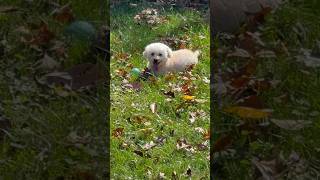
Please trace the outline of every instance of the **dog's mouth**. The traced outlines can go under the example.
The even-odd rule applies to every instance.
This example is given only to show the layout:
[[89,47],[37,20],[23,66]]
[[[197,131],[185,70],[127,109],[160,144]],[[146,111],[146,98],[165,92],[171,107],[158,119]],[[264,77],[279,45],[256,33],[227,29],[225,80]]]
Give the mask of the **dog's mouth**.
[[159,60],[155,59],[153,61],[153,69],[156,73],[158,71],[159,67],[158,66],[160,62]]
[[154,65],[158,65],[160,62],[159,60],[155,59],[154,58],[153,63]]

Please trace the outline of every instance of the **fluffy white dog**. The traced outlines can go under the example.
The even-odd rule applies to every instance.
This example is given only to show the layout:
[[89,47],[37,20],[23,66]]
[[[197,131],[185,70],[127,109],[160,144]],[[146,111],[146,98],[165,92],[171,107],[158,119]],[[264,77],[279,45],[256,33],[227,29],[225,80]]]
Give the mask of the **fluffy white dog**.
[[198,62],[198,57],[200,53],[201,52],[197,51],[194,52],[190,50],[186,49],[181,49],[176,51],[172,51],[171,48],[166,45],[162,43],[152,43],[148,45],[147,45],[144,50],[143,55],[149,62],[148,63],[148,67],[151,71],[157,75],[160,74],[164,74],[168,72],[178,72],[183,71],[190,65],[199,63]]

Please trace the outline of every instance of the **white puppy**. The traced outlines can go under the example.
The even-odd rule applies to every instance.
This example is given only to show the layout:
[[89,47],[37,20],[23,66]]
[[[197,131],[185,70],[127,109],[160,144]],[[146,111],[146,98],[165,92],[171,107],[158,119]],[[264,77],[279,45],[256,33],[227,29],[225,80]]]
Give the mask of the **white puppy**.
[[147,45],[144,50],[143,55],[149,62],[148,63],[148,67],[151,71],[157,75],[160,74],[164,74],[168,72],[178,72],[183,71],[190,65],[199,63],[198,62],[198,57],[200,53],[201,52],[197,51],[194,52],[190,50],[186,49],[181,49],[176,51],[172,51],[171,48],[166,45],[162,43],[152,43],[148,45]]

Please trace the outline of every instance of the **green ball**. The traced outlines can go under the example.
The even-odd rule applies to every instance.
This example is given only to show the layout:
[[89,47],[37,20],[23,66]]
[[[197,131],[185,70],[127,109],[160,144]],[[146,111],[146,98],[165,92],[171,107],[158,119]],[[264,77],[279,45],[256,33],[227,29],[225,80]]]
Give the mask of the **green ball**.
[[140,74],[141,73],[139,69],[137,68],[133,68],[131,71],[131,75],[134,77],[138,77]]
[[96,35],[96,31],[94,27],[89,23],[85,21],[76,21],[74,22],[65,28],[65,34],[70,37],[71,37],[71,40],[88,41],[90,41],[94,39]]

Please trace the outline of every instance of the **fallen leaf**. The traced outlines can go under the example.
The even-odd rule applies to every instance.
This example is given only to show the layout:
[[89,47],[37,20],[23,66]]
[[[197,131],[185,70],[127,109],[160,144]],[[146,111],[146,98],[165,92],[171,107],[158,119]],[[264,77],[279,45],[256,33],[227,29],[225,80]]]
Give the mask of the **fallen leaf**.
[[[288,175],[288,169],[290,173],[291,172],[294,171],[290,166],[294,165],[292,164],[290,164],[284,160],[281,156],[282,153],[280,151],[281,155],[277,157],[272,159],[266,160],[261,160],[255,157],[253,157],[251,161],[253,165],[257,168],[258,171],[254,171],[256,172],[255,178],[258,179],[267,179],[269,180],[280,179]],[[294,162],[294,164],[296,164],[298,163]],[[296,155],[295,153],[294,157]]]
[[149,150],[157,145],[157,144],[152,141],[148,142],[150,143],[147,143],[144,145],[142,147],[143,150]]
[[123,88],[132,89],[137,90],[137,91],[142,89],[142,84],[139,82],[134,82],[130,83],[126,83],[122,85]]
[[141,124],[146,122],[150,120],[150,118],[146,116],[140,115],[136,115],[132,116],[130,119],[129,117],[129,121],[134,123]]
[[191,72],[192,68],[193,70],[195,66],[195,64],[191,64],[187,66],[185,70],[187,72]]
[[152,179],[152,173],[148,168],[146,175],[147,173],[147,177],[150,179]]
[[45,45],[49,43],[55,36],[55,34],[51,31],[50,31],[48,26],[45,22],[41,22],[41,24],[36,35],[35,36],[30,42],[31,44],[40,45]]
[[203,143],[199,143],[201,144],[197,144],[197,148],[199,151],[203,151],[207,149],[208,148],[207,144]]
[[151,25],[155,25],[165,21],[165,18],[160,17],[158,14],[158,10],[156,9],[147,8],[147,9],[142,10],[141,12],[134,16],[134,21],[139,24],[144,23]]
[[299,130],[305,128],[307,126],[311,125],[312,123],[311,121],[305,120],[285,120],[271,119],[270,121],[272,122],[279,127],[287,130]]
[[210,130],[206,131],[203,135],[203,137],[205,140],[209,140],[211,135],[210,134]]
[[257,119],[261,119],[269,117],[271,114],[272,113],[268,111],[263,109],[259,109],[247,107],[237,106],[233,106],[235,107],[229,107],[224,109],[225,112],[235,114],[238,116],[242,118]]
[[167,91],[163,93],[165,95],[172,98],[175,98],[175,95],[173,91]]
[[52,14],[53,14],[54,18],[58,21],[62,23],[69,23],[75,19],[71,9],[70,6],[70,4],[67,4],[58,9],[54,10]]
[[189,81],[188,81],[181,86],[181,90],[184,94],[185,95],[191,95],[192,93],[191,87],[190,86],[191,82]]
[[177,174],[176,171],[173,171],[172,174],[172,178],[170,179],[174,180],[178,180],[179,179]]
[[129,143],[125,142],[124,142],[118,146],[120,147],[118,148],[123,149],[127,149],[129,147]]
[[320,58],[316,57],[311,54],[311,50],[307,49],[303,49],[300,51],[302,51],[304,55],[301,55],[297,56],[297,60],[300,62],[302,62],[308,67],[314,67],[312,68],[320,67]]
[[205,134],[205,130],[204,129],[200,127],[196,127],[194,130],[198,132],[198,133]]
[[192,125],[194,122],[195,122],[197,114],[195,113],[197,112],[189,112],[190,119],[189,117],[189,119]]
[[196,99],[195,98],[195,96],[184,95],[183,98],[184,100],[189,101]]
[[195,153],[195,149],[191,146],[193,145],[188,144],[186,140],[182,138],[180,139],[178,139],[177,142],[176,146],[177,150],[184,150],[188,152]]
[[209,79],[206,77],[204,77],[203,80],[206,84],[210,84],[210,79]]
[[131,56],[130,54],[124,53],[118,53],[113,57],[116,59],[122,61],[128,61]]
[[43,58],[39,60],[40,64],[38,67],[39,68],[47,70],[51,70],[54,69],[59,68],[60,64],[55,60],[47,54],[45,54]]
[[150,106],[151,112],[154,114],[158,113],[157,112],[157,107],[156,103],[152,103]]
[[155,141],[157,144],[164,144],[165,140],[166,142],[166,137],[162,136],[160,136],[156,138]]
[[115,71],[118,76],[124,78],[128,75],[128,73],[125,69],[121,68],[119,69],[118,69]]
[[43,76],[37,81],[41,84],[49,85],[47,86],[52,87],[55,85],[64,85],[62,86],[68,85],[70,88],[71,81],[72,83],[72,78],[69,73],[65,72],[51,72],[53,73],[49,73]]
[[167,178],[164,173],[160,172],[159,174],[159,178],[160,180],[164,179],[168,179]]
[[114,137],[121,137],[122,136],[124,132],[124,128],[117,128],[113,130],[112,135]]

